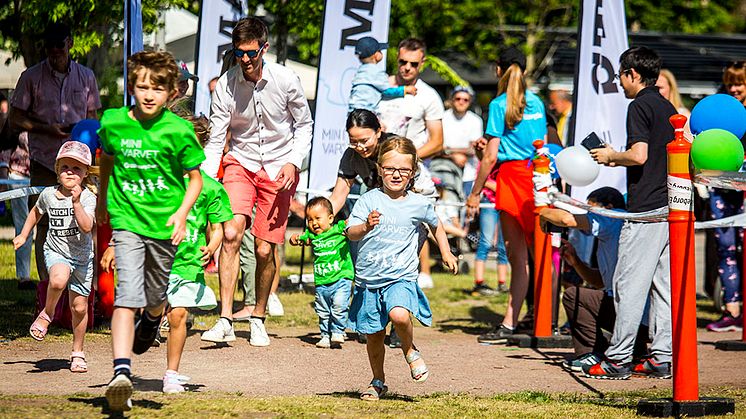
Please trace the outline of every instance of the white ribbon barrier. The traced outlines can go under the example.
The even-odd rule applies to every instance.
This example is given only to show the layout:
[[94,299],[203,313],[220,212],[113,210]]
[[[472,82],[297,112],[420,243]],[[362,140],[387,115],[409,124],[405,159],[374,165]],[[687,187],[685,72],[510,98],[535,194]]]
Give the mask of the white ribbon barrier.
[[[322,196],[326,197],[330,197],[332,193],[331,191],[320,190],[305,188],[297,188],[295,192],[306,194],[310,194]],[[462,202],[436,202],[435,206],[445,206],[464,207],[467,205]],[[494,204],[488,203],[482,203],[478,206],[481,208],[494,208]],[[352,194],[348,194],[347,199],[351,199],[354,200],[358,199],[361,195]]]
[[738,172],[729,172],[710,170],[702,170],[696,172],[694,182],[705,185],[710,187],[743,191],[746,191],[746,173]]
[[0,192],[0,201],[9,200],[39,194],[46,187],[38,186],[33,187],[29,187],[17,189],[9,190],[4,192]]
[[638,222],[660,222],[667,221],[668,208],[664,208],[640,213],[632,213],[591,206],[591,205],[574,199],[564,194],[556,192],[551,192],[550,197],[557,208],[559,203],[566,204],[590,212],[610,218],[620,219]]

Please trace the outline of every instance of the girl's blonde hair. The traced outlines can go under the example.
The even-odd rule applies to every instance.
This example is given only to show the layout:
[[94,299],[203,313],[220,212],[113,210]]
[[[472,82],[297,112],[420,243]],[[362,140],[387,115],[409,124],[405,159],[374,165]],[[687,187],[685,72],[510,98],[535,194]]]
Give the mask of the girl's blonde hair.
[[517,124],[521,122],[526,105],[525,93],[527,88],[526,82],[524,78],[523,73],[519,65],[514,63],[509,66],[504,72],[498,83],[498,96],[504,93],[507,95],[507,102],[505,118],[505,124],[508,129],[513,130]]
[[666,79],[669,85],[669,100],[672,104],[677,110],[683,107],[683,104],[679,90],[677,81],[675,77],[672,72],[666,69],[660,69],[660,75]]
[[412,160],[412,167],[414,171],[413,173],[417,173],[419,160],[417,154],[417,150],[412,141],[404,137],[396,135],[388,136],[388,139],[379,145],[379,151],[377,161],[378,165],[382,167],[385,154],[391,151],[395,151],[404,155],[410,155]]
[[736,61],[731,63],[725,68],[722,79],[724,85],[735,85],[746,84],[746,61]]

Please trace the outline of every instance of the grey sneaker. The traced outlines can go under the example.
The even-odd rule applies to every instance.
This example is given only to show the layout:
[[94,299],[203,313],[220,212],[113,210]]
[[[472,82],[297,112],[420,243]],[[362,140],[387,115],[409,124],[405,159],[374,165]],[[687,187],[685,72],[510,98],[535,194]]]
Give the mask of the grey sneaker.
[[345,340],[345,335],[342,333],[332,333],[330,341],[332,347],[337,348],[341,348],[341,347]]
[[592,352],[577,357],[573,359],[564,360],[562,366],[575,372],[583,372],[583,366],[588,366],[588,368],[598,363],[603,359],[596,354]]
[[107,386],[105,394],[110,411],[119,412],[128,411],[132,409],[131,397],[133,390],[133,386],[131,380],[127,374],[116,374]]
[[322,335],[320,340],[316,343],[316,347],[321,348],[323,348],[327,349],[331,347],[331,343],[330,338],[328,335]]
[[201,340],[206,341],[218,343],[232,342],[236,340],[233,327],[226,319],[220,318],[214,326],[210,330],[203,332],[201,336]]

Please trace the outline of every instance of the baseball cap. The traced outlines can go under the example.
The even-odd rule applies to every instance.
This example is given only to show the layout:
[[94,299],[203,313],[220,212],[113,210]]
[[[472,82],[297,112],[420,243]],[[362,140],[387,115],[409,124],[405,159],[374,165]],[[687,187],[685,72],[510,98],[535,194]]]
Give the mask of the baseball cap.
[[388,48],[388,43],[380,43],[374,38],[369,36],[367,37],[360,38],[357,42],[355,49],[355,54],[362,58],[367,58],[373,55],[378,51]]
[[180,72],[179,81],[192,80],[196,82],[199,80],[198,76],[197,76],[190,72],[185,62],[180,60],[177,64],[178,64],[179,70]]
[[87,166],[91,166],[91,152],[89,147],[84,143],[77,141],[66,141],[61,147],[57,155],[56,160],[66,157],[71,158]]
[[523,72],[526,68],[526,56],[518,49],[514,47],[510,47],[501,53],[498,60],[498,64],[503,70],[507,70],[508,67],[513,64],[517,64]]
[[462,85],[459,85],[454,88],[452,92],[451,96],[453,96],[458,93],[463,92],[467,93],[468,94],[473,97],[475,93],[471,87]]

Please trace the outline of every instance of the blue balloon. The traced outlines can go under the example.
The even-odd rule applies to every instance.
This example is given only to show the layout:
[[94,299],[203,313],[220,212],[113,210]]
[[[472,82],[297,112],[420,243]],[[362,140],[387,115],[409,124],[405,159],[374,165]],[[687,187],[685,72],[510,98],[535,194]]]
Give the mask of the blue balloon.
[[691,131],[695,135],[710,129],[722,129],[730,132],[738,138],[742,138],[746,130],[746,109],[742,103],[732,96],[724,94],[716,94],[707,97],[700,101],[693,109],[691,114],[690,125]]
[[557,179],[561,177],[556,167],[555,158],[557,154],[563,150],[563,147],[558,144],[550,143],[545,146],[549,150],[550,166],[550,172],[553,179]]
[[72,140],[81,142],[87,145],[94,156],[100,145],[100,140],[97,132],[100,127],[100,121],[93,119],[85,119],[78,122],[74,127],[71,133],[70,139]]

